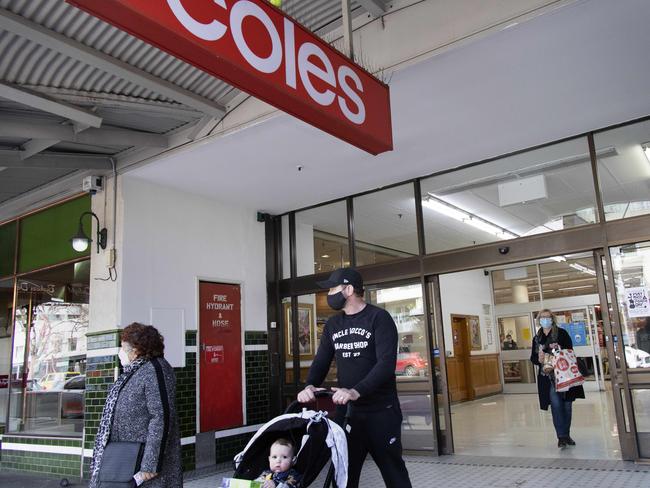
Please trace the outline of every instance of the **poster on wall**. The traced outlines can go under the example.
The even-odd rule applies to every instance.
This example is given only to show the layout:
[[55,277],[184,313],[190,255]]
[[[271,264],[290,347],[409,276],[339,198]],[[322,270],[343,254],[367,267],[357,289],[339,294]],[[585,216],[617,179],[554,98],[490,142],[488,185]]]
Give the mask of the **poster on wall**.
[[[314,354],[314,346],[316,342],[315,333],[313,306],[312,304],[304,304],[298,303],[298,346],[299,356],[303,358],[313,358]],[[292,327],[286,326],[287,336],[285,340],[287,361],[293,359],[293,340]],[[285,324],[291,324],[291,303],[284,303]]]
[[625,288],[625,299],[629,318],[639,317],[650,317],[650,307],[648,289],[642,287]]
[[241,290],[239,285],[206,282],[200,281],[199,286],[199,369],[200,383],[199,392],[200,414],[200,432],[226,429],[243,425],[242,372]]
[[474,316],[469,316],[468,320],[470,336],[471,351],[478,351],[482,350],[482,344],[479,317]]

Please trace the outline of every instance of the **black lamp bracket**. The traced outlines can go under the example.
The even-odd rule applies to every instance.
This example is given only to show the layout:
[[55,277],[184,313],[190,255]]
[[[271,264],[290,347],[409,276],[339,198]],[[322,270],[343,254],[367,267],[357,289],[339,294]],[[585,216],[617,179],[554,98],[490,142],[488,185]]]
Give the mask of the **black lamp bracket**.
[[101,228],[100,222],[98,216],[93,212],[89,211],[85,211],[80,215],[79,222],[79,226],[80,230],[83,230],[82,224],[82,220],[85,215],[90,215],[96,219],[97,223],[97,239],[96,237],[97,245],[97,252],[99,253],[100,249],[106,249],[107,243],[107,228]]

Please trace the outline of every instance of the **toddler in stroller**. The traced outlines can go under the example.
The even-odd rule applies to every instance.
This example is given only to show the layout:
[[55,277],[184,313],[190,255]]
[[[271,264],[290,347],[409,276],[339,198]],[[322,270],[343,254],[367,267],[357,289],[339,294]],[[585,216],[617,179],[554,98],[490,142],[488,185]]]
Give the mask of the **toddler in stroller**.
[[257,480],[264,482],[261,488],[300,488],[301,474],[291,467],[295,463],[294,448],[292,442],[286,439],[280,438],[271,445],[269,457],[269,469],[265,470]]
[[269,421],[260,428],[242,451],[234,459],[235,472],[233,478],[239,480],[258,480],[262,472],[268,472],[271,448],[278,439],[287,439],[293,446],[295,455],[292,460],[291,469],[300,474],[300,479],[297,488],[307,488],[318,476],[323,467],[331,460],[331,465],[324,488],[328,488],[333,478],[338,486],[344,488],[347,484],[347,442],[344,429],[329,418],[329,413],[334,411],[330,392],[319,392],[316,405],[310,405],[314,409],[308,409],[296,401],[291,404],[283,414]]

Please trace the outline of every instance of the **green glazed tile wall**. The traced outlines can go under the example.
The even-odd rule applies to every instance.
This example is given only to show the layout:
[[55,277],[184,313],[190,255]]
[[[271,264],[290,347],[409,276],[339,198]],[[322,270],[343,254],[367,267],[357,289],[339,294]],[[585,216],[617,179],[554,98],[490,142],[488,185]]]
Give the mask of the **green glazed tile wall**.
[[[117,354],[87,359],[87,374],[85,416],[86,435],[83,442],[83,448],[92,450],[108,388],[114,381],[115,368],[120,364]],[[248,425],[263,423],[269,419],[268,362],[268,351],[245,351],[246,398],[247,420]],[[64,476],[79,476],[81,456],[2,450],[2,468],[15,470],[32,471]],[[177,380],[177,393],[176,397],[181,437],[188,437],[196,435],[196,352],[186,352],[186,366],[182,368],[174,368]],[[240,452],[254,433],[250,432],[216,440],[216,462],[230,461],[234,455]],[[119,346],[119,330],[88,335],[88,350],[94,350]],[[81,440],[68,440],[16,438],[4,436],[4,442],[37,443],[80,447]],[[182,445],[182,461],[184,470],[192,470],[195,466],[195,444]],[[245,345],[259,345],[266,344],[267,336],[265,332],[245,332]],[[197,342],[197,331],[186,331],[186,346],[195,346]],[[84,458],[84,476],[88,475],[90,458]]]
[[80,455],[73,455],[7,450],[2,450],[2,470],[8,470],[25,471],[42,473],[50,475],[54,475],[74,477],[79,477],[81,459]]

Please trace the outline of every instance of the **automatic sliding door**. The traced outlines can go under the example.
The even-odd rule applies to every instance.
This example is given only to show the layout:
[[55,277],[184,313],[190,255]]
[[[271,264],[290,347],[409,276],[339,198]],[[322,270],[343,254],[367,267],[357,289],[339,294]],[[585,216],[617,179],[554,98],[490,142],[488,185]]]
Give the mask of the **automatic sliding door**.
[[613,320],[614,345],[616,349],[615,365],[618,371],[616,387],[621,390],[621,409],[625,430],[630,432],[636,442],[635,446],[623,446],[625,458],[650,458],[650,390],[650,241],[609,248],[611,264],[606,267],[612,275],[615,297],[611,297],[611,305],[617,320]]
[[390,313],[396,324],[398,332],[398,343],[397,360],[395,369],[399,398],[404,419],[402,426],[402,441],[404,448],[408,450],[437,452],[436,437],[434,433],[436,429],[435,418],[432,412],[430,367],[429,366],[430,350],[425,313],[425,307],[421,284],[417,282],[397,286],[385,285],[381,287],[368,287],[367,297],[368,302],[383,308]]

